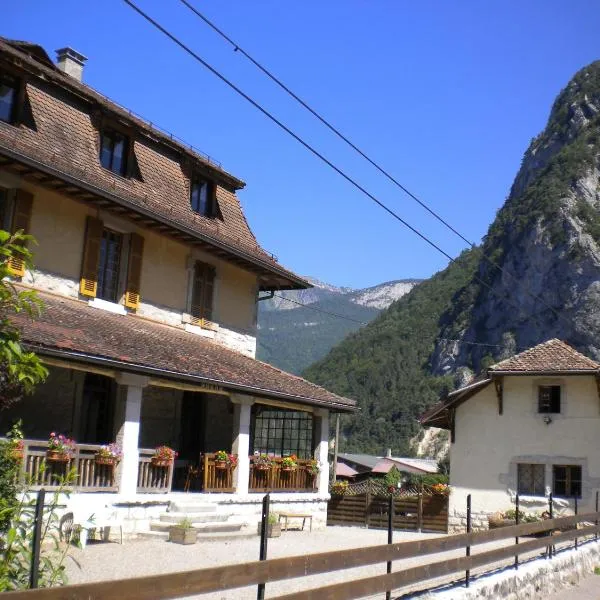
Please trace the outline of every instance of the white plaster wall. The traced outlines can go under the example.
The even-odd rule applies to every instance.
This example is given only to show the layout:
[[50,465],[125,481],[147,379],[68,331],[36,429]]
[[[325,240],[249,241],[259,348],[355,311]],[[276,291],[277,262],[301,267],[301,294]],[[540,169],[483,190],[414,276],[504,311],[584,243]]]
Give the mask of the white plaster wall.
[[[550,493],[552,484],[552,464],[582,465],[583,486],[580,510],[593,509],[595,492],[600,486],[600,406],[594,376],[572,376],[553,379],[527,376],[504,377],[503,415],[498,415],[498,400],[493,386],[489,386],[458,407],[456,411],[455,442],[450,448],[451,470],[450,525],[465,515],[467,494],[472,493],[472,509],[474,513],[490,513],[511,508],[516,488],[516,463],[542,463],[546,465],[546,491]],[[562,385],[561,415],[552,415],[553,423],[544,424],[544,415],[537,414],[537,386],[547,384]],[[544,498],[521,498],[524,510],[544,510],[547,505]],[[569,502],[557,500],[558,513],[569,512]]]

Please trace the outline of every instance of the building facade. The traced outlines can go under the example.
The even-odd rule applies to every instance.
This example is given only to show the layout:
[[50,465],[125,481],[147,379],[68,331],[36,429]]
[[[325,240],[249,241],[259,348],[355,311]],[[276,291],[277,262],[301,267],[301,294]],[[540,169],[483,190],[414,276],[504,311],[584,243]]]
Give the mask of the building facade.
[[595,511],[596,494],[600,487],[600,445],[597,434],[600,424],[600,365],[559,340],[553,339],[492,366],[484,377],[451,393],[422,417],[422,424],[450,429],[450,528],[464,530],[467,496],[471,495],[473,513],[479,527],[486,527],[488,514],[513,508],[518,492],[521,510],[540,513],[548,509],[549,495],[553,496],[554,508],[557,514],[572,514],[576,498],[580,511]]
[[[39,472],[50,432],[61,432],[78,442],[71,464],[77,469],[76,494],[103,503],[113,493],[122,505],[169,503],[169,495],[184,489],[255,506],[265,491],[278,491],[280,501],[305,502],[325,520],[328,475],[327,450],[330,411],[354,411],[354,402],[256,360],[257,304],[262,294],[284,289],[302,289],[310,284],[283,267],[258,244],[247,223],[236,193],[246,185],[214,162],[112,102],[82,82],[85,57],[68,48],[59,51],[56,65],[39,45],[0,39],[0,226],[6,230],[23,230],[36,238],[33,271],[14,258],[10,266],[16,285],[37,290],[45,308],[36,320],[19,319],[24,345],[41,356],[51,373],[34,394],[0,414],[0,431],[20,417],[27,438],[24,469],[46,486],[52,485],[52,471],[63,467],[47,462],[45,474]],[[94,461],[99,446],[113,442],[122,445],[123,458],[115,468]],[[167,467],[155,465],[153,448],[165,445],[177,450],[178,458]],[[213,454],[221,450],[237,455],[237,467],[219,470]],[[254,469],[253,455],[266,454],[274,459],[268,473]],[[298,467],[290,474],[281,469],[281,458],[290,454],[298,456]],[[308,466],[318,460],[320,472],[315,475]]]

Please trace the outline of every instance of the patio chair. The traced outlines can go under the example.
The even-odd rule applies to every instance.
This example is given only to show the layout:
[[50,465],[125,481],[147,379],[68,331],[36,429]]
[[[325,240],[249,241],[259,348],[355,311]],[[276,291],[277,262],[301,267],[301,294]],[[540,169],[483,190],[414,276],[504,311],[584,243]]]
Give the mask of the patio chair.
[[73,535],[74,527],[74,517],[73,512],[66,512],[61,518],[59,522],[59,537],[60,541],[65,541],[69,544]]
[[104,511],[92,514],[89,518],[75,515],[73,527],[78,529],[79,533],[79,540],[82,548],[86,547],[87,541],[90,533],[93,535],[96,530],[101,530],[105,541],[109,541],[110,529],[113,527],[118,527],[120,531],[120,543],[123,544],[123,521],[118,515],[115,509],[107,505]]

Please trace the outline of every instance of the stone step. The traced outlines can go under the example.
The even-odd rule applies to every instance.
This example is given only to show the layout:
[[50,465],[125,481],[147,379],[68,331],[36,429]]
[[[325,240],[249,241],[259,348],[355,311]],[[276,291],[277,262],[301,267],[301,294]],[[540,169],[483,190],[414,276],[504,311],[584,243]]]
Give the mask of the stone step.
[[[227,522],[215,522],[211,523],[199,522],[193,522],[192,527],[200,533],[238,532],[245,523],[241,521],[229,521]],[[150,531],[168,531],[173,525],[173,523],[161,521],[150,521]]]
[[146,531],[138,532],[135,536],[139,539],[162,539],[167,540],[169,536],[168,530],[166,531]]
[[[253,538],[257,538],[257,534],[250,531],[228,531],[224,532],[199,532],[197,536],[197,542],[230,541],[236,541]],[[137,534],[138,539],[153,539],[168,540],[169,536],[169,531],[145,531]]]
[[188,519],[194,522],[206,522],[227,521],[232,514],[209,513],[205,512],[179,512],[172,511],[160,514],[159,519],[160,521],[172,523],[177,523],[183,519]]
[[198,513],[212,513],[217,511],[217,504],[211,504],[195,501],[186,501],[177,500],[175,501],[171,501],[169,507],[168,512],[175,512]]

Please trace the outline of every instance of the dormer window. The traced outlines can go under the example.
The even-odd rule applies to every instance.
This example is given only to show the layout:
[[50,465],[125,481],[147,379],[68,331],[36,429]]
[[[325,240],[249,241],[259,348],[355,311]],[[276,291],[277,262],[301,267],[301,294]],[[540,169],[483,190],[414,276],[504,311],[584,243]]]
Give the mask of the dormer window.
[[4,74],[0,74],[0,120],[9,123],[13,123],[15,118],[15,109],[18,92],[18,83],[15,78]]
[[130,142],[128,137],[122,133],[109,129],[105,129],[101,134],[100,161],[103,167],[121,176],[126,176],[128,171],[128,164],[129,146]]
[[546,386],[539,386],[538,391],[538,412],[541,414],[557,414],[561,412],[561,385],[548,385]]
[[190,198],[191,208],[197,213],[203,216],[210,217],[214,216],[215,212],[215,188],[214,183],[200,176],[192,177],[190,189]]

